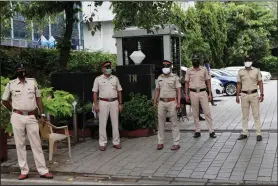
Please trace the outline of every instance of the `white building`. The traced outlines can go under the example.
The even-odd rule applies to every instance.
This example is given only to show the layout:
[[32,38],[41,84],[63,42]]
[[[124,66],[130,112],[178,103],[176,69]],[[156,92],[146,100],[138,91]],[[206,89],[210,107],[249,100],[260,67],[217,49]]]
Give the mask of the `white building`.
[[[88,30],[88,26],[84,23],[83,29],[84,49],[90,51],[100,51],[107,52],[115,54],[117,53],[116,42],[116,40],[112,37],[114,33],[114,26],[112,22],[115,16],[112,12],[112,6],[110,9],[111,3],[109,2],[103,2],[102,6],[98,7],[97,6],[97,11],[94,11],[94,2],[90,1],[83,1],[82,3],[83,9],[83,13],[89,16],[92,12],[96,14],[95,15],[93,22],[100,22],[101,26],[101,27],[100,31],[95,32],[94,36],[90,33],[92,32]],[[194,2],[192,1],[188,1],[190,2],[180,2],[182,8],[186,10],[189,6],[194,6]],[[90,5],[92,6],[87,6]]]

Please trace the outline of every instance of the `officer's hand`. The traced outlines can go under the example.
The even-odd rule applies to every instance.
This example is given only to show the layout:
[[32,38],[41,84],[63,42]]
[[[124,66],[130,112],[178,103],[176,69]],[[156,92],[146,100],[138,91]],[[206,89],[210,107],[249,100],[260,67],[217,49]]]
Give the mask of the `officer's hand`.
[[179,103],[178,102],[176,108],[179,109],[181,108],[181,104]]
[[155,102],[154,101],[153,105],[156,109],[157,106],[157,103]]
[[211,95],[208,95],[208,101],[210,102],[212,98]]
[[94,106],[94,110],[95,112],[99,112],[99,107],[96,103]]
[[119,112],[122,112],[123,110],[123,105],[121,104],[119,104]]
[[262,101],[263,103],[264,98],[261,94],[259,99],[261,103]]
[[186,96],[186,102],[189,103],[190,101],[190,97],[188,96]]
[[239,96],[236,96],[236,101],[239,105],[240,101]]

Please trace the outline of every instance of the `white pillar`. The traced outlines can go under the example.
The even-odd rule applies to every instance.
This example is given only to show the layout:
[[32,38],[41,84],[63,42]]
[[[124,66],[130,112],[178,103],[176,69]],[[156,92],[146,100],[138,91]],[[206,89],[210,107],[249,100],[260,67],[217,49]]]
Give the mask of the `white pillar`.
[[164,60],[167,60],[171,61],[171,39],[170,35],[163,35],[163,48],[164,56]]
[[[10,34],[11,36],[10,35],[11,41],[11,46],[13,46],[14,32],[13,18],[13,17],[10,18],[11,24],[11,29]],[[10,5],[12,9],[12,3],[10,0]]]
[[51,20],[49,15],[48,26],[49,24],[49,38],[47,39],[50,39],[51,35],[52,37],[51,28]]
[[122,42],[122,38],[116,38],[117,55],[117,64],[118,66],[123,65],[123,50],[122,45],[123,47]]
[[78,13],[78,21],[79,19],[78,24],[78,48],[80,51],[81,42],[81,38],[82,40],[81,35],[81,24],[80,26],[81,22],[81,18],[82,19],[79,12]]

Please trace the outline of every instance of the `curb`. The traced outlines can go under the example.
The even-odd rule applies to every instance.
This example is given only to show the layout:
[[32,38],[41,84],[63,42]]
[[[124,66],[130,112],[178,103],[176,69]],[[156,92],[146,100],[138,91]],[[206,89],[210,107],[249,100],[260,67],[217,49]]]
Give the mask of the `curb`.
[[[58,176],[70,176],[74,179],[78,178],[76,179],[84,178],[84,180],[90,180],[90,179],[95,182],[105,182],[109,181],[122,182],[142,184],[146,185],[151,184],[158,185],[156,184],[163,185],[167,185],[171,184],[173,185],[177,184],[180,185],[181,183],[185,185],[193,185],[191,184],[197,185],[195,184],[202,185],[277,185],[277,182],[265,181],[266,182],[258,181],[243,180],[239,181],[228,180],[206,179],[183,178],[168,177],[150,176],[149,177],[143,176],[114,176],[94,174],[67,172],[50,171],[55,175]],[[9,174],[11,175],[16,174],[20,174],[19,169],[20,168],[14,167],[1,166],[1,174]],[[30,171],[29,175],[38,175],[38,173],[34,171]],[[69,183],[69,182],[62,181],[62,182]],[[5,180],[3,181],[7,181],[9,180]]]

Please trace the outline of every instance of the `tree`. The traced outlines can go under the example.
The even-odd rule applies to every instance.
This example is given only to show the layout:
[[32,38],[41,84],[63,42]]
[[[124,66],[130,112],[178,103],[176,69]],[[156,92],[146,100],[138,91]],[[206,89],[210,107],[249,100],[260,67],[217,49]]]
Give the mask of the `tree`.
[[[59,63],[62,70],[63,70],[67,69],[68,59],[69,61],[69,56],[71,48],[71,40],[72,36],[73,26],[74,23],[79,21],[78,18],[77,14],[81,11],[82,3],[79,1],[49,1],[51,2],[46,1],[42,1],[40,2],[34,2],[22,3],[22,6],[21,13],[29,19],[32,20],[44,19],[49,16],[64,13],[65,15],[65,29],[64,33],[57,46],[60,51],[60,58]],[[96,1],[98,2],[94,2],[95,6],[101,6],[102,2]],[[92,17],[91,19],[88,20],[92,20]]]
[[112,1],[113,13],[115,13],[115,17],[113,21],[114,25],[114,29],[117,30],[125,29],[126,27],[137,26],[137,27],[146,29],[150,32],[150,29],[154,27],[158,28],[159,25],[163,27],[165,25],[164,24],[168,23],[170,18],[171,12],[172,1],[161,1],[163,2],[155,1],[131,1],[127,2],[123,1]]

